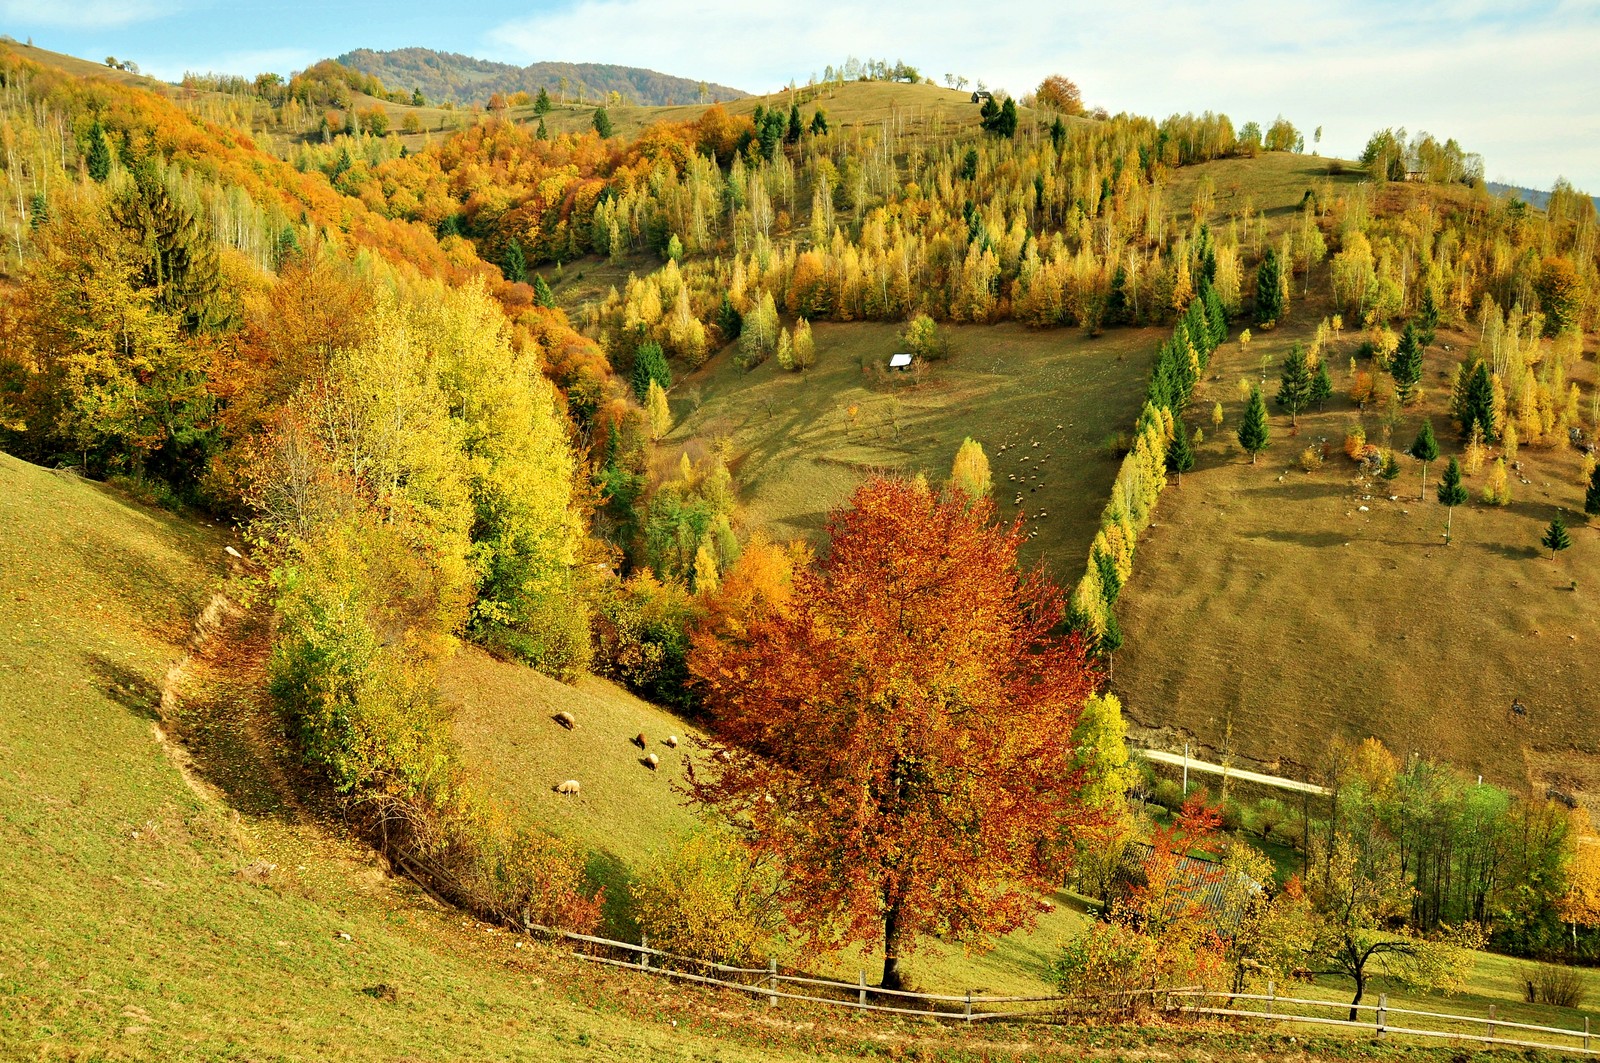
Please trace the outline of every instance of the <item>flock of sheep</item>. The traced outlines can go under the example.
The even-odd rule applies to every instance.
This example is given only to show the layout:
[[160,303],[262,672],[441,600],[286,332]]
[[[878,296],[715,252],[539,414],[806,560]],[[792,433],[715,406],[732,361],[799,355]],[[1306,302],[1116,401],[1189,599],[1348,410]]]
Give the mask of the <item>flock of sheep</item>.
[[[1035,492],[1046,485],[1041,472],[1052,454],[1048,452],[1038,457],[1030,454],[1042,445],[1039,440],[1031,440],[1021,459],[1023,473],[1019,479],[1018,473],[1008,473],[1008,480],[1018,484],[1012,505],[1020,509],[1023,507],[1024,499],[1023,487],[1028,480],[1033,479],[1038,481],[1028,488],[1029,493]],[[1021,447],[1020,443],[1005,443],[998,445],[997,456],[1014,447]],[[1041,509],[1032,515],[1032,519],[1041,519],[1048,516],[1048,511]],[[1027,471],[1030,462],[1037,462],[1037,468],[1031,472]],[[1054,430],[1063,431],[1066,426],[1058,423]],[[1029,538],[1036,537],[1037,531],[1029,531]],[[1030,515],[1024,511],[1022,515],[1027,520]]]
[[[558,794],[575,795],[580,793],[581,787],[579,780],[568,779],[554,785],[552,789]],[[573,730],[578,726],[575,717],[569,711],[560,711],[552,716],[553,721],[568,730]],[[655,752],[648,752],[638,760],[641,765],[652,771],[659,770],[660,758]],[[629,741],[642,750],[646,750],[649,742],[645,734],[641,733]],[[675,734],[667,736],[661,743],[669,748],[676,749],[680,744],[680,738]]]

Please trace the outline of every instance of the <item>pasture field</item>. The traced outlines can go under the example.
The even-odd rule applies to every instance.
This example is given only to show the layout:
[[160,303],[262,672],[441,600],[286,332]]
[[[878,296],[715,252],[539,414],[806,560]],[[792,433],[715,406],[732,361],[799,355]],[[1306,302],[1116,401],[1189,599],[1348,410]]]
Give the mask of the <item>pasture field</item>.
[[[1297,435],[1281,413],[1272,413],[1272,447],[1252,466],[1233,438],[1243,408],[1239,380],[1261,381],[1265,355],[1268,399],[1277,391],[1277,362],[1294,339],[1305,339],[1310,311],[1296,328],[1258,334],[1245,352],[1235,340],[1219,351],[1186,416],[1207,433],[1195,471],[1165,492],[1117,608],[1127,641],[1116,662],[1115,686],[1131,719],[1180,743],[1186,737],[1209,753],[1229,753],[1280,774],[1305,778],[1331,737],[1379,737],[1395,754],[1436,757],[1511,789],[1552,787],[1596,805],[1600,795],[1600,723],[1592,713],[1593,653],[1600,634],[1592,572],[1600,543],[1582,516],[1581,455],[1573,449],[1521,446],[1511,505],[1497,508],[1479,500],[1490,466],[1464,480],[1472,499],[1454,512],[1452,545],[1444,545],[1446,514],[1435,498],[1436,478],[1463,447],[1448,418],[1450,362],[1467,356],[1475,336],[1443,328],[1426,361],[1424,403],[1393,420],[1347,399],[1349,355],[1357,342],[1347,335],[1328,358],[1337,394],[1324,411],[1301,414]],[[1363,422],[1369,443],[1401,450],[1402,475],[1391,487],[1361,471],[1341,450],[1347,425]],[[1404,455],[1425,416],[1432,420],[1442,448],[1421,500],[1421,465]],[[1574,546],[1552,561],[1538,540],[1557,509],[1566,513]],[[1303,449],[1327,443],[1326,463],[1308,474],[1297,462]],[[1588,389],[1595,378],[1592,350],[1568,374]],[[1214,430],[1209,413],[1221,401],[1224,427]],[[1528,707],[1525,717],[1509,713],[1513,697]]]
[[864,478],[875,472],[926,476],[935,486],[945,480],[964,436],[981,442],[989,459],[1001,518],[1022,517],[1031,536],[1023,559],[1044,561],[1059,581],[1077,579],[1120,461],[1110,443],[1134,425],[1158,337],[1157,330],[1120,330],[1092,339],[1075,330],[1036,331],[1015,324],[951,329],[953,356],[905,374],[883,368],[899,346],[897,327],[886,323],[814,324],[818,364],[805,373],[786,373],[771,360],[747,372],[735,366],[729,350],[674,385],[671,401],[676,427],[657,450],[662,469],[675,464],[684,451],[696,458],[712,446],[726,446],[748,529],[778,540],[801,538],[820,542],[829,512],[841,504]]

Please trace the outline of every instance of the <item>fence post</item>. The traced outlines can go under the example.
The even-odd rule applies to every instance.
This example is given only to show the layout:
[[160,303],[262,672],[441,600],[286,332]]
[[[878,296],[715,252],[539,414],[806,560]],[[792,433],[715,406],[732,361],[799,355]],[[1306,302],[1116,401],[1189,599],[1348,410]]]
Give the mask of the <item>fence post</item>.
[[1269,978],[1267,986],[1267,994],[1266,1011],[1269,1017],[1272,1016],[1275,993],[1274,980]]
[[972,1005],[971,992],[969,989],[966,994],[964,1013],[964,1017],[969,1024],[972,1017]]
[[866,1005],[867,993],[865,980],[864,969],[858,970],[858,1009],[864,1009]]
[[1494,1034],[1496,1010],[1496,1005],[1490,1003],[1489,1008],[1488,1021],[1486,1025],[1486,1039],[1491,1043],[1494,1039]]
[[1590,1049],[1590,1018],[1586,1014],[1583,1038],[1583,1046],[1586,1052]]
[[777,998],[775,994],[777,989],[777,965],[775,956],[769,956],[768,973],[769,990],[773,995],[769,995],[768,1000],[769,1006],[775,1006],[777,1003]]
[[1386,1025],[1386,993],[1382,993],[1375,1017],[1376,1035],[1381,1038],[1384,1034]]
[[649,970],[650,966],[648,936],[646,932],[641,932],[640,958],[639,965],[641,970]]

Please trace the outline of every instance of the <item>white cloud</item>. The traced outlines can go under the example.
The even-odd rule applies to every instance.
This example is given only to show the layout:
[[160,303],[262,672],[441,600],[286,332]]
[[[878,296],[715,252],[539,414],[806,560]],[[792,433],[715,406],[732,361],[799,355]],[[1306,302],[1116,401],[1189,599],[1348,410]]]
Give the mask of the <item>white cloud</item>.
[[1323,153],[1358,153],[1370,132],[1385,125],[1429,130],[1484,155],[1488,170],[1545,188],[1562,172],[1581,186],[1600,191],[1600,65],[1593,62],[1600,40],[1600,1],[1560,0],[1511,11],[1491,0],[1428,0],[1407,4],[1311,2],[1184,4],[1129,0],[1117,5],[1070,0],[1029,0],[1004,6],[965,0],[816,0],[748,5],[738,0],[576,0],[568,6],[507,22],[487,37],[503,58],[614,62],[766,92],[854,56],[903,59],[939,81],[947,70],[1021,93],[1055,70],[1075,78],[1090,103],[1160,117],[1178,110],[1224,110],[1239,124],[1283,114],[1307,131],[1324,126]]
[[177,5],[163,0],[0,0],[0,16],[8,23],[14,22],[27,26],[41,26],[93,30],[115,29],[163,17],[174,12]]

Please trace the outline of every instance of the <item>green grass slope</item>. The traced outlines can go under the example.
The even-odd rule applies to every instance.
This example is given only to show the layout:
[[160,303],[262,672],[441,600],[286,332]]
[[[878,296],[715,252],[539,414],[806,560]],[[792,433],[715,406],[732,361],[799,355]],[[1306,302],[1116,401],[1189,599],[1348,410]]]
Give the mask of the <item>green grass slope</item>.
[[[0,456],[0,884],[0,1058],[215,1059],[797,1059],[813,1055],[742,1029],[738,1001],[703,1007],[655,983],[638,986],[554,960],[550,950],[483,929],[383,875],[368,851],[341,841],[296,814],[290,802],[263,800],[238,813],[220,799],[261,785],[228,776],[227,764],[253,775],[225,720],[198,731],[194,772],[221,784],[189,783],[154,730],[168,668],[184,653],[190,624],[225,575],[220,533],[126,503],[110,491]],[[207,707],[207,669],[197,664],[180,717],[188,725]],[[232,718],[250,706],[231,700],[214,708]],[[220,687],[229,697],[252,684]]]

